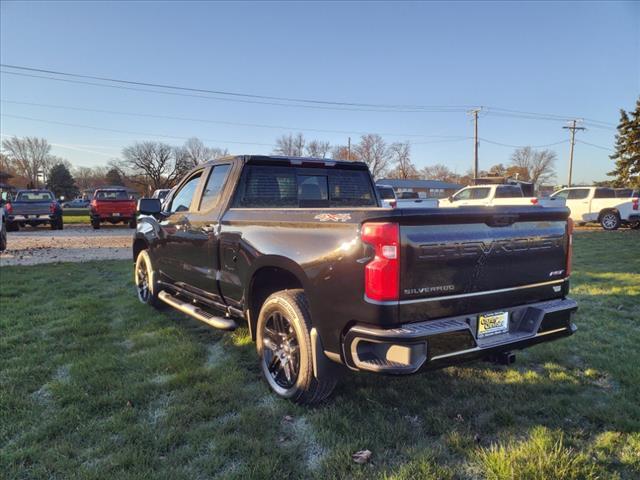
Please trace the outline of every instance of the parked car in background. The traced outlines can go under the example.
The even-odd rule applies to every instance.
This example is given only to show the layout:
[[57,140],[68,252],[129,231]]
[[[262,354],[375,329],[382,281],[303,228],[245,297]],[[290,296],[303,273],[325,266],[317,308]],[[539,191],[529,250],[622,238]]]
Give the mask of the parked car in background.
[[[486,185],[470,186],[463,188],[446,199],[439,199],[439,207],[483,206],[514,205],[528,205],[551,206],[551,202],[547,199],[529,196],[526,196],[519,184],[498,184],[490,185]],[[554,206],[562,206],[560,202],[556,202]]]
[[376,185],[376,189],[377,191],[383,207],[391,208],[395,208],[397,205],[397,200],[396,195],[394,190],[391,186],[387,185]]
[[94,193],[90,206],[91,225],[98,230],[103,222],[108,222],[112,224],[123,223],[127,223],[131,229],[136,227],[136,202],[128,193],[126,189],[97,189]]
[[22,226],[29,225],[33,227],[43,224],[49,224],[52,230],[63,230],[63,224],[62,209],[59,204],[55,199],[53,193],[47,190],[31,189],[33,190],[18,190],[12,199],[5,204],[5,212],[7,216],[7,231],[17,231]]
[[622,225],[627,225],[637,228],[640,221],[639,199],[635,191],[624,189],[621,193],[612,188],[591,186],[593,187],[573,187],[560,190],[551,195],[550,199],[561,199],[565,201],[571,212],[571,217],[578,225],[597,221],[606,230],[616,230]]
[[63,208],[88,208],[90,203],[89,200],[84,199],[80,198],[77,198],[70,201],[63,202],[62,205]]
[[567,208],[539,208],[532,205],[420,209],[382,208],[366,163],[263,156],[239,156],[202,163],[185,176],[162,207],[158,199],[140,199],[138,226],[133,240],[134,279],[140,301],[154,307],[168,305],[212,327],[232,330],[245,321],[256,344],[263,377],[276,394],[299,403],[317,403],[331,394],[341,369],[399,375],[452,365],[458,362],[491,357],[508,364],[514,360],[513,350],[569,336],[577,329],[571,319],[578,306],[568,297],[572,226]]
[[3,206],[0,206],[0,252],[5,250],[7,246],[7,235],[6,218],[4,208]]

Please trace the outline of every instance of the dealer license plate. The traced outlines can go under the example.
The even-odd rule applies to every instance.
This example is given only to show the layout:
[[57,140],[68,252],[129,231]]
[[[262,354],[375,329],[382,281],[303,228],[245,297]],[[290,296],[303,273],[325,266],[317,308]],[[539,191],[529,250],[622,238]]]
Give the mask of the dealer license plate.
[[508,312],[495,312],[493,313],[483,314],[478,316],[478,332],[477,337],[480,338],[507,332],[509,328],[509,317]]

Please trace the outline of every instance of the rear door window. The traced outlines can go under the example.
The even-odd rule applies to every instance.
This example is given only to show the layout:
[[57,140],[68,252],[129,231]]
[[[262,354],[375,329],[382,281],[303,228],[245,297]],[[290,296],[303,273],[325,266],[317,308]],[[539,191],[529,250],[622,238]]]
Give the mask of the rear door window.
[[614,189],[610,188],[597,188],[594,194],[594,198],[616,198],[616,197]]
[[569,191],[567,199],[571,200],[574,199],[586,199],[589,195],[589,189],[571,189]]
[[510,198],[523,197],[522,189],[518,186],[497,186],[495,198]]
[[224,185],[228,173],[230,169],[230,164],[224,164],[220,165],[216,165],[212,168],[201,198],[199,210],[202,211],[207,211],[217,206],[220,197],[220,193]]

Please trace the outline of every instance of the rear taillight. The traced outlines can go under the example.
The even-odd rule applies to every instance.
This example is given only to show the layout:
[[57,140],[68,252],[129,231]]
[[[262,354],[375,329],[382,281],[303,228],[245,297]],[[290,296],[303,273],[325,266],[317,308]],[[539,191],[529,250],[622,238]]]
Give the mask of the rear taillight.
[[399,300],[399,294],[400,248],[399,235],[399,226],[395,223],[372,223],[363,224],[361,232],[362,241],[373,246],[375,250],[375,257],[365,266],[365,294],[370,299],[380,301]]
[[393,200],[389,201],[389,203],[392,208],[396,208],[397,206],[397,202],[396,200]]
[[534,197],[530,199],[531,204],[536,205],[539,203],[538,199]]
[[566,271],[566,277],[570,276],[572,268],[572,238],[574,227],[574,223],[572,219],[568,218],[567,222],[568,244],[567,252]]
[[49,207],[50,213],[53,214],[55,213],[56,208],[56,204],[53,202],[52,202]]
[[7,203],[5,206],[5,210],[7,214],[12,214],[13,212],[13,208],[11,203]]
[[638,209],[639,211],[639,198],[633,198],[632,201],[632,209],[637,211]]
[[94,198],[90,203],[90,207],[91,209],[95,209],[97,206],[97,202]]

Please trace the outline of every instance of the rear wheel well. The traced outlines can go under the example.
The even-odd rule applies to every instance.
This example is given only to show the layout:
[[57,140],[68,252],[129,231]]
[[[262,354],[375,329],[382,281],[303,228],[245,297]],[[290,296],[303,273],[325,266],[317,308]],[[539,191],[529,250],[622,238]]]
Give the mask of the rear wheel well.
[[148,248],[148,246],[147,242],[143,239],[138,238],[134,241],[133,246],[133,261],[135,262],[140,252]]
[[273,293],[283,290],[302,289],[303,287],[300,281],[294,274],[287,270],[276,267],[264,267],[255,272],[252,278],[248,298],[249,320],[252,337],[255,341],[257,322],[260,310],[265,300]]
[[608,213],[613,213],[619,216],[619,212],[617,209],[613,208],[608,208],[610,209],[605,209],[601,210],[598,217],[598,221],[601,221],[603,216]]

